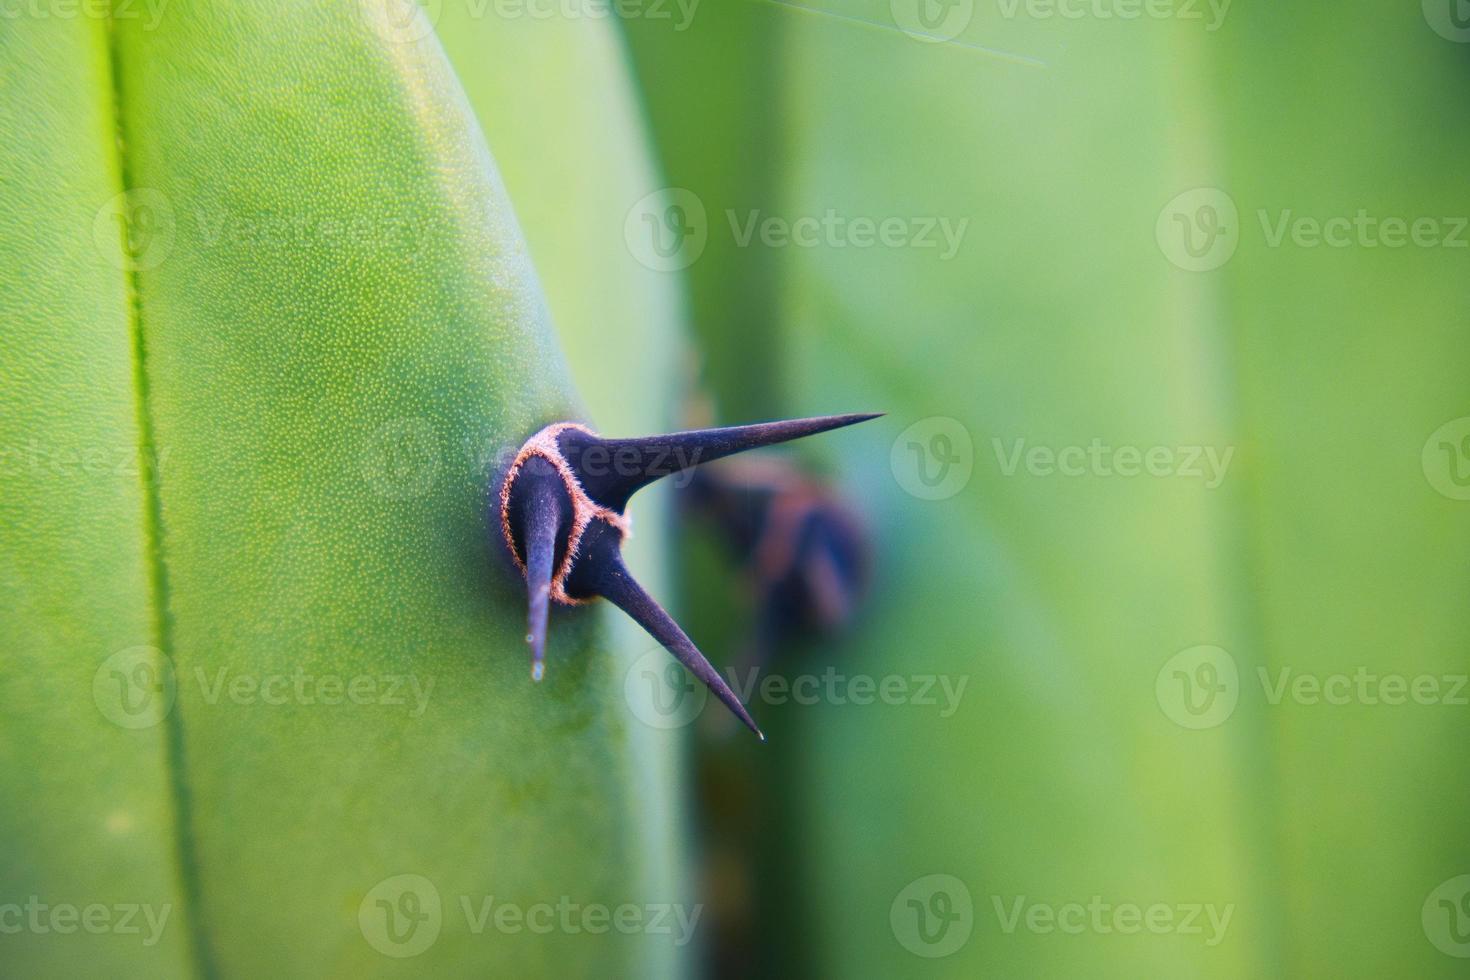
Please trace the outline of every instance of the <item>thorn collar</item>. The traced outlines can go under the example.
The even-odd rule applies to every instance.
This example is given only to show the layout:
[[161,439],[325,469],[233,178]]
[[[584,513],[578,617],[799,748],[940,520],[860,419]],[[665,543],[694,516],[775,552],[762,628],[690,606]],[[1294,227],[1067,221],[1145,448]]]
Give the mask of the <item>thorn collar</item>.
[[526,461],[534,456],[539,456],[551,464],[558,474],[571,500],[572,518],[565,554],[553,573],[550,594],[553,600],[564,605],[584,605],[597,597],[575,598],[565,592],[565,584],[577,557],[583,535],[593,520],[601,520],[615,528],[623,539],[630,535],[631,523],[627,516],[597,503],[591,499],[562,453],[558,440],[560,434],[571,429],[596,438],[596,433],[578,423],[564,422],[546,426],[524,443],[508,471],[500,492],[500,518],[502,534],[516,565],[523,577],[528,574],[525,562],[517,551],[510,523],[510,500],[514,483]]

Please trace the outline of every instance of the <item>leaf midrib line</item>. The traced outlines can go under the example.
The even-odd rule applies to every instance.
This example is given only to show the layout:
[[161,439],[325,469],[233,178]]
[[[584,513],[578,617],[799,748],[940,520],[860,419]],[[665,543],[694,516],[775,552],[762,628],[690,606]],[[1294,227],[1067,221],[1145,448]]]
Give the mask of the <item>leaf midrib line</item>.
[[[132,338],[133,384],[140,459],[146,461],[139,469],[144,505],[144,548],[148,569],[155,647],[171,662],[174,643],[172,618],[169,609],[169,578],[164,556],[161,490],[147,368],[147,347],[143,322],[139,270],[124,251],[127,262],[124,278],[127,295],[127,316]],[[197,849],[194,841],[190,792],[186,778],[182,707],[177,697],[163,720],[165,752],[164,766],[169,783],[174,827],[174,849],[179,894],[187,909],[184,918],[190,957],[196,975],[207,980],[218,975],[203,919]],[[107,34],[106,51],[110,81],[114,147],[122,194],[134,189],[125,111],[122,57],[114,8],[110,8],[105,28]]]

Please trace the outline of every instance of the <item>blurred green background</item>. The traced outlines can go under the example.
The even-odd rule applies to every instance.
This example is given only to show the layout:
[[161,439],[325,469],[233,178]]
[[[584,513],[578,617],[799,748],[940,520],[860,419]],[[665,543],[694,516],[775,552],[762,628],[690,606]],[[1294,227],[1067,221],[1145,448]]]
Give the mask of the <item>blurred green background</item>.
[[[431,0],[173,2],[66,15],[43,3],[0,21],[0,381],[5,669],[0,681],[0,974],[294,975],[1462,977],[1470,951],[1470,644],[1465,625],[1470,505],[1470,192],[1456,168],[1470,153],[1470,121],[1455,94],[1470,78],[1470,22],[1459,0],[1345,7],[1232,0]],[[560,617],[547,684],[526,680],[518,594],[482,554],[491,452],[569,414],[617,434],[869,409],[887,417],[784,452],[857,506],[872,534],[873,588],[844,636],[787,645],[767,673],[816,696],[754,695],[767,745],[730,731],[715,705],[670,716],[640,678],[666,657],[632,625],[603,612]],[[664,486],[637,499],[630,565],[718,665],[735,662],[753,613],[740,570]],[[194,673],[290,671],[301,664],[347,677],[406,673],[438,683],[426,712],[210,702]],[[154,726],[122,727],[93,688],[107,662],[141,645],[179,689]],[[52,904],[137,903],[174,910],[160,942],[21,924],[34,896]],[[696,916],[689,930],[475,919],[487,896],[524,914],[540,902]],[[57,469],[60,454],[98,445],[168,451],[143,477]],[[165,255],[137,248],[139,207],[162,201],[177,223]],[[394,931],[394,914],[430,916],[427,943]],[[105,230],[121,194],[126,262]]]
[[[811,412],[837,403],[882,407],[894,458],[846,444],[827,455],[878,529],[878,587],[865,621],[830,658],[851,675],[937,674],[970,680],[952,717],[917,706],[787,706],[771,754],[784,813],[766,835],[786,856],[761,879],[756,943],[777,935],[802,969],[819,975],[1458,976],[1469,953],[1467,802],[1465,674],[1462,447],[1466,401],[1465,193],[1447,172],[1470,146],[1457,92],[1470,63],[1451,5],[1329,11],[1309,4],[1166,4],[746,3],[707,8],[682,36],[645,20],[628,21],[632,47],[669,182],[698,194],[709,217],[710,245],[687,272],[711,386],[742,413]],[[810,246],[740,248],[732,225],[760,216],[969,221],[960,247],[858,247],[834,234]],[[1017,445],[1059,452],[1100,442],[1107,447],[1214,447],[1224,473],[1194,475],[1182,451],[1152,474],[1119,475],[1103,456],[1062,474],[1047,461],[1014,463]],[[915,938],[905,890],[932,874],[973,909],[973,932],[953,953]],[[1232,908],[1228,929],[1134,929],[1105,911],[1064,929],[1047,912],[1092,903]],[[937,478],[949,434],[968,436],[974,471],[920,500],[919,466]],[[920,12],[951,35],[949,44],[902,32]]]

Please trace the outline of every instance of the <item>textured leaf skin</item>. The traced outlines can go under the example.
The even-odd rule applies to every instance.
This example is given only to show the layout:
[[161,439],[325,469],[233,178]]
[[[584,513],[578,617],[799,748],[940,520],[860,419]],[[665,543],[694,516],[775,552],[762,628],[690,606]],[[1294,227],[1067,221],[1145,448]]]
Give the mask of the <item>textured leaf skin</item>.
[[[1458,975],[1462,965],[1427,942],[1420,907],[1438,884],[1470,869],[1464,824],[1466,714],[1454,706],[1268,704],[1257,672],[1464,674],[1464,503],[1438,497],[1420,472],[1420,447],[1441,422],[1466,415],[1463,251],[1267,247],[1256,213],[1462,215],[1470,205],[1453,170],[1470,147],[1453,98],[1465,81],[1465,49],[1434,36],[1415,9],[1365,12],[1338,33],[1308,7],[1232,8],[1219,34],[1188,22],[1008,19],[980,3],[961,39],[1042,59],[1045,70],[903,35],[877,0],[840,7],[887,30],[764,6],[751,15],[784,76],[776,132],[758,128],[706,148],[683,117],[695,105],[738,101],[742,80],[714,70],[671,90],[658,79],[702,69],[691,44],[657,44],[640,24],[635,48],[673,183],[721,188],[713,161],[734,146],[780,146],[780,185],[754,204],[778,215],[941,216],[972,219],[961,251],[948,263],[921,249],[779,249],[783,353],[769,363],[792,415],[853,402],[891,412],[878,453],[843,446],[831,455],[878,528],[879,599],[834,666],[850,675],[943,674],[970,680],[958,713],[946,720],[921,707],[794,706],[769,723],[774,742],[798,746],[773,790],[799,799],[800,888],[773,877],[768,929],[784,925],[808,971],[837,976],[1139,976]],[[1235,447],[1226,483],[1002,473],[994,442],[1086,446],[1096,437],[1112,444]],[[1003,929],[994,902],[1087,903],[1095,895],[1114,903],[1234,903],[1231,925],[1216,947],[1195,936]],[[1201,274],[1175,268],[1155,243],[1155,219],[1173,195],[1204,185],[1228,190],[1240,210],[1242,243],[1226,267]],[[1227,648],[1241,673],[1241,701],[1224,724],[1195,732],[1174,725],[1157,703],[1155,678],[1173,654],[1200,643]],[[958,496],[927,502],[903,491],[888,456],[906,426],[932,415],[956,418],[974,438],[974,476]],[[888,926],[894,904],[909,883],[936,872],[964,879],[974,900],[974,934],[943,959],[916,959]]]
[[[71,482],[16,520],[34,528],[23,550],[6,542],[8,563],[35,593],[87,604],[94,635],[27,640],[26,663],[78,657],[77,714],[91,713],[90,676],[113,650],[150,642],[165,651],[177,682],[177,702],[161,724],[140,734],[90,725],[100,748],[59,746],[55,768],[69,783],[46,791],[93,798],[79,767],[135,751],[147,762],[111,793],[138,811],[133,833],[146,842],[122,858],[81,842],[6,855],[17,882],[118,879],[117,889],[156,894],[178,884],[178,928],[141,963],[87,946],[90,965],[115,975],[527,975],[546,971],[642,973],[668,958],[647,936],[557,928],[550,933],[473,931],[483,902],[606,904],[652,900],[627,885],[669,862],[645,827],[644,787],[616,664],[591,616],[574,617],[558,634],[553,668],[539,689],[527,677],[522,592],[491,556],[487,487],[495,456],[547,421],[581,414],[551,332],[543,298],[485,141],[438,42],[367,4],[175,2],[156,23],[118,18],[110,63],[103,32],[6,43],[6,77],[44,68],[93,83],[52,114],[69,118],[86,150],[31,162],[36,192],[3,198],[25,229],[52,210],[79,274],[36,280],[5,303],[34,312],[48,301],[61,315],[36,320],[13,374],[36,378],[23,401],[45,423],[45,403],[76,402],[67,379],[38,376],[39,365],[99,335],[96,392],[54,423],[58,442],[84,431],[155,448],[163,460],[154,483],[82,488]],[[367,937],[400,902],[373,889],[400,874],[422,875],[439,895],[438,937],[413,959],[384,955]],[[93,243],[93,214],[125,186],[166,219],[141,249],[135,275],[123,277]],[[39,840],[40,818],[10,814],[21,794],[7,794],[4,819]],[[61,210],[45,190],[70,173],[78,202]],[[142,368],[134,379],[128,305],[135,303]],[[5,90],[6,118],[30,111],[14,88]],[[77,562],[106,560],[83,587]],[[47,563],[48,540],[78,557]],[[81,540],[61,517],[73,510],[85,519]],[[302,679],[340,678],[343,688],[321,691]],[[156,563],[145,551],[151,521],[157,525]],[[105,110],[116,97],[119,127],[106,126]],[[34,243],[6,237],[7,250],[28,251]],[[69,610],[21,614],[69,621]]]
[[13,976],[80,976],[104,962],[118,975],[179,976],[186,966],[187,919],[178,902],[166,728],[123,729],[106,719],[93,699],[93,680],[111,654],[153,641],[150,571],[134,392],[133,348],[126,277],[92,237],[94,215],[119,189],[105,31],[95,20],[7,20],[0,41],[0,261],[0,618],[0,707],[0,904],[107,905],[133,903],[175,907],[158,942],[146,947],[139,936],[54,933],[29,927],[0,937],[2,971]]

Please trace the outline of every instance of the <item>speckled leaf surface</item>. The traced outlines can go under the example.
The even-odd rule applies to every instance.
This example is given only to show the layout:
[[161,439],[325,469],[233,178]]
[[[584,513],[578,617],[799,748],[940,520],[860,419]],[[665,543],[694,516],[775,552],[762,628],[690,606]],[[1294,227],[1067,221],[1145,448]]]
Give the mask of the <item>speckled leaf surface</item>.
[[[145,685],[158,676],[143,481],[145,458],[136,420],[129,294],[122,262],[109,261],[118,228],[109,225],[94,239],[94,218],[119,191],[106,33],[96,21],[18,21],[0,30],[0,122],[13,138],[0,145],[0,460],[0,642],[4,649],[0,697],[0,903],[20,909],[7,914],[0,947],[6,973],[21,976],[76,976],[103,962],[120,975],[178,976],[186,973],[189,912],[179,907],[167,729],[152,723]],[[162,929],[123,933],[120,906],[149,906],[161,920]],[[54,929],[51,910],[64,906],[90,912],[103,934],[88,933],[78,919]],[[137,697],[122,699],[138,677]]]
[[[132,805],[138,848],[123,864],[97,844],[24,852],[25,882],[84,864],[119,881],[146,901],[179,883],[171,938],[142,961],[91,959],[115,975],[519,974],[547,968],[640,972],[658,962],[646,934],[496,927],[499,905],[621,904],[660,844],[644,832],[626,704],[600,628],[585,616],[559,634],[559,659],[539,689],[527,677],[520,596],[489,555],[486,486],[493,460],[543,422],[581,413],[549,326],[547,310],[498,173],[447,59],[420,19],[393,5],[173,2],[156,21],[118,16],[110,48],[103,25],[73,21],[76,37],[6,41],[6,78],[47,68],[80,92],[78,151],[32,162],[31,186],[6,183],[4,210],[54,216],[63,255],[109,274],[45,282],[7,261],[8,306],[34,318],[14,361],[27,413],[49,396],[60,436],[86,428],[161,459],[151,479],[118,484],[112,494],[68,482],[7,551],[7,573],[45,603],[47,594],[92,607],[96,636],[26,640],[28,663],[69,656],[85,662],[78,713],[96,715],[90,677],[111,653],[153,644],[177,695],[156,726],[139,733],[88,723],[100,747],[56,746],[52,777],[78,796],[116,794],[104,814]],[[97,335],[98,360],[56,379],[41,370]],[[137,753],[139,769],[87,784],[100,753]],[[93,220],[123,190],[121,233],[95,246]],[[60,98],[38,82],[0,95],[8,115],[34,112],[25,99]],[[7,628],[32,636],[23,614],[7,614]],[[5,248],[24,253],[40,244],[10,235]],[[69,537],[69,511],[83,517],[84,538]],[[78,582],[79,561],[99,562],[94,579]],[[54,207],[56,186],[77,197],[67,209]]]

